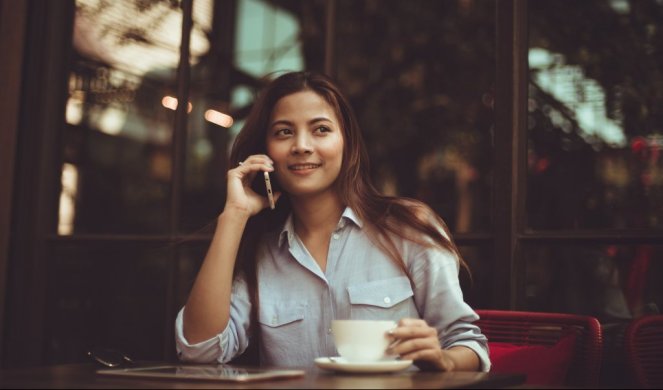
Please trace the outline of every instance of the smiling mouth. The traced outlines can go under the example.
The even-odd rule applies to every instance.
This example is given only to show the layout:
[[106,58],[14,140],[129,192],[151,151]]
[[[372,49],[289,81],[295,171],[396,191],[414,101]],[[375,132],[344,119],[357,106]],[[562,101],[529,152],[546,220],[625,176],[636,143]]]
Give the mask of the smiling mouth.
[[318,168],[323,164],[296,164],[294,165],[290,165],[289,164],[288,169],[296,171],[299,170],[305,170]]

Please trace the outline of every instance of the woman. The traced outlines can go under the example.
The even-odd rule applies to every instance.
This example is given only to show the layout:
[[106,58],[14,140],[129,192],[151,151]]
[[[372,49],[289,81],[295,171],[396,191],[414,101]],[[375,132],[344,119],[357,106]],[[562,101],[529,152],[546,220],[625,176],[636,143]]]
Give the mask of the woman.
[[[395,342],[388,352],[414,361],[420,368],[446,371],[461,370],[490,370],[486,339],[472,323],[478,316],[462,299],[458,278],[459,267],[464,265],[441,219],[419,201],[381,196],[370,182],[368,158],[358,125],[349,105],[336,86],[325,76],[308,72],[295,72],[282,75],[270,83],[258,98],[231,151],[225,208],[218,218],[215,234],[186,304],[176,319],[177,352],[182,360],[201,362],[226,362],[240,355],[250,343],[258,343],[261,365],[310,366],[316,357],[337,355],[329,325],[333,319],[390,319],[398,321],[398,327],[390,333]],[[281,188],[275,192],[277,207],[272,211],[261,189],[263,172],[269,172]]]

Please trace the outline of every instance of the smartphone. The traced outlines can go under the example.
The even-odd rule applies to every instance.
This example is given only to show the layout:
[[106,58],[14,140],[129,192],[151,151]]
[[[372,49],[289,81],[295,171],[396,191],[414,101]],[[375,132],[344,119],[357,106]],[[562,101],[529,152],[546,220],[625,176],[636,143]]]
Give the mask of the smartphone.
[[275,204],[274,200],[272,187],[269,174],[266,170],[264,173],[264,177],[267,195],[269,202],[271,210],[275,209]]

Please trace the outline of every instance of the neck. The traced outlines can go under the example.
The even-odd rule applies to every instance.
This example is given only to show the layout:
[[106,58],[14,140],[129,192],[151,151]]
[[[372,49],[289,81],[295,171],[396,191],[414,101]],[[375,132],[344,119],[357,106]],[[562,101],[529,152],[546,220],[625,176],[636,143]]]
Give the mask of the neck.
[[302,238],[320,234],[331,234],[334,230],[345,208],[338,196],[333,193],[329,192],[305,198],[300,198],[292,199],[292,204],[295,228],[296,233]]

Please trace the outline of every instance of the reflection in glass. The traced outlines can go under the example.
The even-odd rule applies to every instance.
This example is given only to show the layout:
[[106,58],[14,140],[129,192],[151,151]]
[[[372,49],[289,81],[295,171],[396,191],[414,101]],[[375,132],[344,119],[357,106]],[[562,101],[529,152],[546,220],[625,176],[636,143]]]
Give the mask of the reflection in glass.
[[78,179],[78,169],[72,164],[65,163],[63,165],[61,177],[61,186],[62,190],[60,195],[59,204],[58,233],[60,235],[70,235],[73,233],[75,212],[75,206],[79,182]]
[[[77,195],[73,204],[60,203],[62,208],[71,206],[72,212],[62,213],[74,216],[69,228],[59,233],[163,233],[168,226],[171,166],[171,141],[174,112],[162,105],[162,98],[175,95],[175,73],[179,58],[182,14],[177,2],[142,2],[126,1],[102,2],[86,0],[77,0],[73,42],[73,53],[68,86],[69,96],[66,108],[67,125],[64,134],[64,162],[75,167],[78,173]],[[201,53],[207,50],[207,41],[202,30],[196,25],[193,30],[191,44],[192,58],[197,61]],[[203,5],[209,2],[200,0],[195,3]]]
[[528,225],[534,229],[633,228],[663,228],[663,158],[660,153],[663,146],[663,109],[660,103],[660,95],[663,90],[663,63],[657,54],[663,50],[663,3],[651,1],[620,1],[594,0],[579,2],[564,0],[552,2],[531,2],[530,10],[528,133]]
[[276,72],[317,68],[316,64],[307,62],[304,47],[323,47],[322,34],[305,34],[319,20],[324,20],[321,3],[301,0],[284,3],[261,0],[240,0],[235,2],[216,2],[208,9],[211,28],[208,32],[209,50],[201,55],[200,61],[192,67],[190,99],[193,105],[188,121],[185,180],[182,201],[182,219],[179,224],[184,232],[196,231],[212,221],[222,209],[225,196],[227,156],[235,136],[240,130],[249,111],[256,92],[262,85],[262,78]]
[[623,320],[660,312],[663,307],[663,286],[660,282],[663,278],[663,264],[659,260],[663,254],[663,247],[658,245],[563,245],[537,246],[531,245],[524,248],[524,256],[527,260],[526,283],[526,305],[529,310],[563,312],[591,315],[603,321]]
[[413,197],[424,201],[440,213],[454,232],[490,231],[491,167],[493,114],[492,110],[495,61],[494,33],[495,4],[491,2],[469,1],[385,1],[338,1],[336,48],[338,78],[357,112],[368,146],[376,184],[387,194]]

